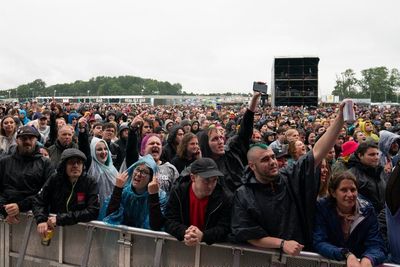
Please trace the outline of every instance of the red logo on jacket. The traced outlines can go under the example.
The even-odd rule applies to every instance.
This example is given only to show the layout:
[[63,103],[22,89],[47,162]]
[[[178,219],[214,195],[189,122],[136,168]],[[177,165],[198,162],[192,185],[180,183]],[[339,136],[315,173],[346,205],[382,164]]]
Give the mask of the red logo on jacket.
[[86,199],[85,194],[84,192],[77,192],[77,203],[78,205],[83,204],[85,204],[85,197]]

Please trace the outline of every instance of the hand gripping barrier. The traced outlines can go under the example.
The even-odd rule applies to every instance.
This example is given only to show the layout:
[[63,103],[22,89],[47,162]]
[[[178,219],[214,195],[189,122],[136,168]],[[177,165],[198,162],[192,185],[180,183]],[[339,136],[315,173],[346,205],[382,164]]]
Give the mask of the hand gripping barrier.
[[[227,243],[215,244],[211,246],[204,244],[189,248],[165,232],[160,232],[124,226],[112,226],[99,221],[94,221],[66,227],[57,227],[50,246],[46,247],[40,244],[40,238],[36,231],[36,227],[32,215],[28,213],[20,217],[21,223],[14,225],[8,225],[5,221],[0,221],[0,267],[17,266],[113,266],[123,267],[132,266],[193,266],[197,267],[204,266],[230,266],[234,267],[251,266],[295,266],[314,267],[343,266],[343,262],[332,261],[324,258],[317,254],[309,252],[302,252],[297,258],[286,255],[279,262],[279,251],[262,249],[251,246],[239,246]],[[400,266],[392,264],[385,264],[386,267]]]

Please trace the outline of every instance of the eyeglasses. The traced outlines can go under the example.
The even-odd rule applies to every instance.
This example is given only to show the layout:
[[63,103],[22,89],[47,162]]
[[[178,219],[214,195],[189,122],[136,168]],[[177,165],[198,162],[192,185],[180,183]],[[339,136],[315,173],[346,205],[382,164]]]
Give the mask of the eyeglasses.
[[150,173],[148,170],[144,169],[142,169],[136,168],[134,171],[135,174],[139,174],[143,177],[147,177],[151,174]]
[[83,164],[83,161],[80,159],[69,159],[67,162],[67,164],[72,165],[76,165],[74,164],[81,165]]

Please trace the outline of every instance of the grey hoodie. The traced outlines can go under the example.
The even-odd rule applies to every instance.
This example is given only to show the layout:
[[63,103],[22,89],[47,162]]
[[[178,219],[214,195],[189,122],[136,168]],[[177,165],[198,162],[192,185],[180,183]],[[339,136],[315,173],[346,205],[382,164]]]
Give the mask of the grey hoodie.
[[386,130],[383,130],[379,132],[380,137],[378,146],[381,153],[380,156],[380,164],[385,167],[387,158],[388,157],[391,159],[391,157],[395,155],[390,155],[389,153],[392,143],[396,142],[400,142],[400,135],[395,134]]

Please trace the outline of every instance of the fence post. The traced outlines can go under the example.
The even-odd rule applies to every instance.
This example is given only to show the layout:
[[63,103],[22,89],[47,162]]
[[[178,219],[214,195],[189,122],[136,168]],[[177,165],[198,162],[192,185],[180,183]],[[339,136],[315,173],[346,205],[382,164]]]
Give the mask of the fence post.
[[91,246],[93,238],[94,230],[95,232],[95,227],[93,226],[89,226],[88,228],[88,232],[86,237],[85,248],[84,253],[82,258],[81,267],[86,267],[88,264],[90,253]]
[[194,266],[196,267],[200,267],[201,253],[201,245],[199,244],[197,244],[195,248],[195,264]]
[[28,215],[28,219],[24,234],[23,240],[21,245],[17,262],[17,267],[22,267],[26,252],[27,246],[29,241],[31,229],[33,224],[33,219],[34,219],[32,215]]
[[59,238],[58,247],[58,261],[61,265],[63,263],[64,253],[64,245],[63,247],[64,241],[64,228],[62,227],[58,227],[58,234]]
[[240,267],[240,258],[242,254],[243,256],[243,251],[241,249],[233,248],[233,252],[232,250],[233,256],[233,263],[232,267]]
[[119,262],[118,266],[121,267],[125,267],[130,266],[131,258],[131,248],[133,244],[132,243],[132,235],[126,232],[120,232],[120,238],[117,242],[119,245],[120,243],[119,254]]
[[5,254],[4,261],[4,267],[10,266],[10,225],[7,223],[5,223],[4,226],[5,231],[4,238],[5,243],[4,244],[4,256]]
[[154,263],[153,266],[155,267],[159,267],[161,266],[161,262],[162,250],[164,242],[164,239],[160,238],[157,238],[155,239],[156,243],[156,247],[154,259]]
[[5,267],[5,224],[1,218],[0,221],[0,267]]
[[279,255],[275,253],[271,255],[271,265],[269,266],[274,267],[281,267],[286,266],[286,255],[284,254],[283,253],[281,261],[278,259],[280,259],[280,255]]

